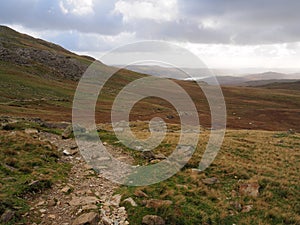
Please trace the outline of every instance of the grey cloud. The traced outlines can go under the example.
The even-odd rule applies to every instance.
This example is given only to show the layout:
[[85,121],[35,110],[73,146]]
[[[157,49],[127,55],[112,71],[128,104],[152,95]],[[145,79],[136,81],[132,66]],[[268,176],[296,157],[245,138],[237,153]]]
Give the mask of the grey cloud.
[[70,14],[64,14],[59,7],[59,0],[49,0],[51,1],[43,0],[12,0],[1,3],[0,12],[0,23],[4,23],[19,24],[29,28],[40,30],[50,29],[57,30],[76,30],[85,33],[98,33],[108,35],[118,34],[122,29],[122,17],[119,15],[111,15],[110,13],[114,8],[114,1],[108,0],[95,1],[94,10],[95,10],[95,14],[79,16]]
[[[300,1],[296,0],[254,0],[250,1],[234,0],[178,0],[178,8],[179,12],[178,19],[173,21],[157,21],[146,19],[137,19],[128,23],[123,23],[122,15],[118,14],[112,14],[116,1],[107,0],[95,1],[94,10],[96,14],[85,16],[79,16],[68,14],[64,14],[59,7],[59,0],[10,0],[1,3],[0,14],[0,23],[13,24],[19,24],[37,30],[75,30],[82,33],[95,33],[103,35],[117,35],[123,32],[135,32],[138,39],[150,39],[180,41],[187,41],[197,43],[264,44],[288,42],[295,42],[300,41],[300,27],[298,23],[300,20],[299,8],[300,10]],[[70,35],[68,38],[66,34],[57,39],[63,42],[67,40],[70,45],[76,45],[72,42],[77,39],[76,35]],[[204,22],[209,19],[217,22],[217,26],[207,27]]]

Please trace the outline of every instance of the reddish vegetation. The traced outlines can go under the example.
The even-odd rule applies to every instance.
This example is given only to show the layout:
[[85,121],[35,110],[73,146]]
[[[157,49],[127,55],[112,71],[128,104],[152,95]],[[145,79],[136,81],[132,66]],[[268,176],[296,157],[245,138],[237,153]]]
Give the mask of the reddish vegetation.
[[[300,116],[300,92],[289,90],[276,90],[240,87],[222,87],[227,109],[227,127],[234,129],[250,129],[273,130],[284,130],[293,129],[299,132],[300,128],[299,120]],[[47,120],[56,121],[71,121],[71,99],[68,106],[49,105],[48,103],[32,106],[23,107],[7,106],[0,105],[0,112],[10,111],[9,115],[32,117],[40,117]],[[171,123],[179,123],[179,118],[175,109],[167,102],[161,99],[153,98],[148,98],[136,104],[131,113],[130,118],[133,120],[148,120],[154,117],[160,117]],[[201,126],[210,127],[210,113],[208,104],[201,90],[197,86],[190,82],[178,82],[186,89],[196,104],[199,114]],[[110,111],[112,100],[107,100],[106,96],[104,99],[99,101],[97,108],[96,118],[97,122],[110,122]]]

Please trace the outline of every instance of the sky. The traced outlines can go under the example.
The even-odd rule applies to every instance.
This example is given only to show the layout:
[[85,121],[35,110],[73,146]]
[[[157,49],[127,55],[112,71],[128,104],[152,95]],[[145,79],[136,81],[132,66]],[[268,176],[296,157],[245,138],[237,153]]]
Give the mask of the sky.
[[[11,0],[1,2],[0,9],[0,24],[9,26],[21,32],[56,43],[76,53],[89,55],[98,58],[116,47],[144,40],[157,40],[170,42],[187,49],[198,56],[210,68],[299,68],[300,44],[300,0],[294,0],[168,0],[159,1],[155,0]],[[113,64],[120,64],[123,62],[116,62]]]

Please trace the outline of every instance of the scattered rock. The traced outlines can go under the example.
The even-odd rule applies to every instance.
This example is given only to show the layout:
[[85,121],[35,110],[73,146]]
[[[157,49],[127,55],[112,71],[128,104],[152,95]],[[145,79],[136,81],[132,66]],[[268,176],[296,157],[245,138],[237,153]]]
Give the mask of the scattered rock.
[[72,125],[70,125],[63,131],[62,136],[63,139],[67,139],[71,138],[71,136],[73,133],[73,129]]
[[213,178],[208,178],[202,179],[202,181],[203,183],[208,185],[212,185],[216,183],[219,183],[219,180],[215,177],[211,177]]
[[231,197],[233,198],[237,197],[237,191],[233,190],[231,192]]
[[167,115],[167,119],[174,119],[174,116],[172,115]]
[[147,215],[145,216],[144,216],[142,220],[142,224],[147,225],[165,225],[165,222],[163,218],[155,215]]
[[146,159],[153,160],[151,159],[155,159],[155,154],[151,151],[142,151],[142,157]]
[[89,205],[96,204],[99,200],[98,198],[90,196],[86,197],[76,197],[72,198],[72,200],[68,203],[72,206],[80,206]]
[[44,214],[45,213],[48,211],[45,209],[40,209],[40,211],[39,209],[40,213]]
[[97,225],[100,220],[99,214],[94,212],[89,212],[91,213],[87,213],[80,216],[76,219],[74,221],[72,224],[73,225]]
[[194,168],[190,170],[192,176],[193,175],[198,175],[201,171],[198,169]]
[[181,189],[182,188],[183,189],[188,190],[188,186],[186,185],[176,184],[176,187]]
[[143,197],[148,198],[148,195],[142,191],[137,189],[136,191],[135,189],[134,195],[137,197]]
[[150,163],[152,164],[156,164],[161,162],[161,160],[157,159],[153,160],[151,160]]
[[29,129],[25,129],[25,133],[30,135],[35,134],[37,134],[39,131],[37,129],[27,128]]
[[114,206],[118,207],[120,203],[122,196],[123,195],[118,194],[116,195],[114,195],[110,201],[110,203],[113,207]]
[[259,193],[259,189],[260,187],[258,183],[257,182],[254,182],[250,183],[245,183],[240,185],[239,189],[239,193],[242,195],[248,196],[251,197],[257,197]]
[[101,157],[97,158],[97,161],[101,162],[104,161],[109,161],[112,159],[109,157]]
[[48,218],[53,220],[56,219],[56,216],[52,214],[48,216]]
[[41,206],[45,204],[45,201],[41,201],[37,203],[36,206]]
[[162,160],[167,158],[164,154],[160,153],[156,154],[155,153],[154,158],[157,159]]
[[7,223],[12,220],[15,215],[16,214],[12,211],[8,209],[2,214],[1,218],[1,222],[6,223]]
[[241,206],[240,202],[236,201],[231,203],[232,207],[236,208],[235,209],[235,210],[240,211],[242,210],[242,206]]
[[113,223],[112,222],[108,217],[104,216],[103,215],[102,220],[103,224],[106,225],[112,225]]
[[253,206],[254,205],[245,205],[244,207],[243,205],[242,212],[245,213],[250,212],[252,210]]
[[56,201],[52,199],[48,201],[48,206],[52,207],[55,206],[56,206],[57,202],[58,201]]
[[82,209],[84,211],[97,210],[98,209],[97,205],[85,205],[87,206],[83,206]]
[[137,204],[131,197],[126,199],[122,202],[127,203],[128,203],[132,206],[135,207],[137,206]]
[[65,187],[60,191],[66,194],[69,194],[71,192],[71,188],[68,186]]
[[291,129],[289,129],[287,133],[292,135],[296,133],[295,130]]
[[86,170],[93,170],[93,167],[90,165],[89,164],[85,164],[84,167]]
[[63,151],[63,154],[67,156],[72,156],[77,154],[78,152],[78,150],[74,149],[73,150],[71,149],[67,150],[67,149]]
[[168,207],[173,204],[173,202],[169,200],[165,200],[153,199],[149,199],[151,200],[147,200],[143,203],[147,203],[144,205],[148,208],[152,208],[156,209],[164,207]]

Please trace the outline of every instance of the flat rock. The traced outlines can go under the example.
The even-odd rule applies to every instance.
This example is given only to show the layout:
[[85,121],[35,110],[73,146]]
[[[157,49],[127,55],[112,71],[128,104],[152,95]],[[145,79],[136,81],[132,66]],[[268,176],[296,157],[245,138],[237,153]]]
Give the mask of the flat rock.
[[145,216],[144,216],[142,220],[142,224],[147,225],[165,225],[165,222],[163,218],[155,215],[147,215]]
[[97,225],[100,220],[99,214],[94,212],[90,212],[90,213],[83,214],[73,221],[72,225]]
[[219,183],[219,180],[215,177],[211,177],[213,178],[208,178],[202,179],[202,181],[203,183],[208,185],[212,185],[216,183]]

